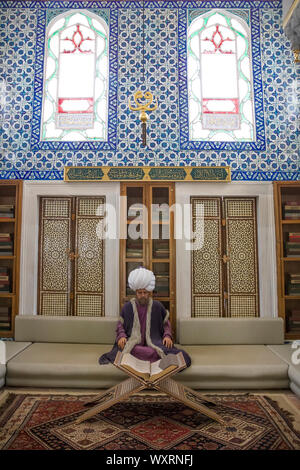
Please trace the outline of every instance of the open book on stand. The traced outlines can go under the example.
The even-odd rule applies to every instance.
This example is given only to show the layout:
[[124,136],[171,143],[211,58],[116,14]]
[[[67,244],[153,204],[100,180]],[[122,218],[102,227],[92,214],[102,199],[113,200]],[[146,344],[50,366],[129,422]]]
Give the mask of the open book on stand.
[[138,379],[143,379],[144,381],[153,383],[157,381],[170,376],[187,367],[182,352],[175,354],[169,354],[155,362],[145,361],[139,359],[128,353],[123,353],[118,351],[117,355],[113,364],[120,369],[128,373]]
[[207,399],[201,397],[201,395],[193,390],[178,383],[170,377],[186,367],[185,359],[182,352],[175,354],[168,354],[163,358],[153,363],[149,361],[143,361],[136,358],[131,354],[118,351],[115,360],[113,364],[127,374],[129,378],[107,390],[84,405],[87,406],[94,404],[93,408],[85,412],[76,419],[75,423],[78,424],[104,410],[121,401],[126,399],[133,394],[149,388],[165,393],[195,410],[202,413],[218,422],[223,426],[227,426],[223,418],[203,404],[203,401],[209,403]]

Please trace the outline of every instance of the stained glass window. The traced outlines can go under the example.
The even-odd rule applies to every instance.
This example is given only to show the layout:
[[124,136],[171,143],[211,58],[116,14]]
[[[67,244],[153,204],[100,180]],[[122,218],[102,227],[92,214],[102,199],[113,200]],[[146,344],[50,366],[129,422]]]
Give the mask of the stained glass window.
[[44,89],[42,123],[42,141],[102,141],[107,139],[108,76],[108,26],[104,19],[90,12],[72,10],[56,17],[49,23],[47,31],[44,78]]
[[252,80],[250,30],[246,22],[240,17],[225,10],[212,10],[196,17],[189,25],[187,46],[188,58],[189,125],[189,139],[201,141],[253,141],[255,137]]

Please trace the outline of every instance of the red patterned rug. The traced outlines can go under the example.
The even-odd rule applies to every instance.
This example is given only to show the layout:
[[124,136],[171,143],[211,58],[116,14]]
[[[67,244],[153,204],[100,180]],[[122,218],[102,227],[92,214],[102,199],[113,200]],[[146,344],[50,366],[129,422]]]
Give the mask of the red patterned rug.
[[207,417],[164,395],[146,393],[136,395],[103,411],[88,421],[75,425],[74,420],[85,410],[84,403],[96,395],[36,392],[27,393],[23,391],[15,392],[4,390],[0,395],[0,450],[43,450],[47,449],[62,450],[76,449],[83,450],[218,450],[300,450],[300,411],[282,394],[271,395],[247,394],[204,394],[208,399],[212,398],[218,405],[210,405],[227,423],[226,429]]

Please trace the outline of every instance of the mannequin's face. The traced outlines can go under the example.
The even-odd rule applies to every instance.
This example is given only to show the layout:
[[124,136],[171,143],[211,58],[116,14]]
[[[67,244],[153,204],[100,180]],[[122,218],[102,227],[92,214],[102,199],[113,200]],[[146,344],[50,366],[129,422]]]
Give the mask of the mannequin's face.
[[150,296],[150,292],[145,289],[139,289],[137,290],[136,291],[136,297],[140,305],[146,305],[148,302]]

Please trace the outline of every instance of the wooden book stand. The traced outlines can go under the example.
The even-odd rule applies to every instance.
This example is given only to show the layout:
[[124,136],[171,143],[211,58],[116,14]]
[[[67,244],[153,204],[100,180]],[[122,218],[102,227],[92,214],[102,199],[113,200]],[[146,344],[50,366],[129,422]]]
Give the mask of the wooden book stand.
[[182,352],[177,354],[178,362],[178,367],[174,370],[167,372],[155,380],[147,380],[134,373],[121,365],[122,354],[119,350],[113,364],[118,368],[122,370],[132,377],[125,380],[119,384],[109,389],[102,394],[97,396],[92,400],[86,403],[85,406],[89,406],[95,403],[95,405],[76,419],[75,424],[80,423],[86,420],[117,403],[126,399],[133,394],[145,389],[154,389],[164,393],[170,396],[201,413],[213,419],[222,425],[226,425],[225,421],[213,411],[201,403],[205,402],[217,405],[213,401],[209,401],[204,398],[200,394],[189,388],[178,383],[169,377],[187,367]]

